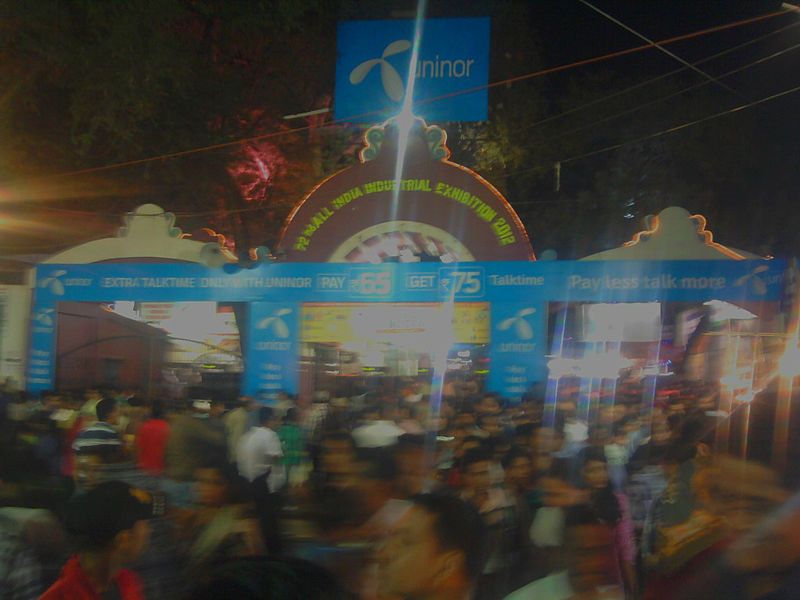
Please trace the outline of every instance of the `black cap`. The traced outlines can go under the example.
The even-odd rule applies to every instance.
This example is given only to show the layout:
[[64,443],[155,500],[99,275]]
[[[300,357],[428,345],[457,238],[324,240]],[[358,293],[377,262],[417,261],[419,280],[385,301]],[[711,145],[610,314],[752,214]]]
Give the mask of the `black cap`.
[[110,544],[118,533],[132,528],[137,521],[148,519],[154,516],[154,508],[153,497],[147,492],[120,481],[110,481],[99,484],[89,491],[72,498],[67,506],[65,522],[67,531],[78,539],[79,544],[85,548],[103,548]]

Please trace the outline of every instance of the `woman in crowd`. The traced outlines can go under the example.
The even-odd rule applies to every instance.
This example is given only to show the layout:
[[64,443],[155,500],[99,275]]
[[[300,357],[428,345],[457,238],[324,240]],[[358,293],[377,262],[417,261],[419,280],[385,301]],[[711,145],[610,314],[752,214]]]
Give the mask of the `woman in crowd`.
[[627,497],[621,492],[614,492],[610,479],[605,454],[601,448],[588,447],[584,450],[582,474],[584,485],[588,492],[586,500],[598,520],[612,527],[614,532],[614,545],[619,574],[619,579],[629,597],[638,598],[638,588],[635,565],[637,551],[633,523],[631,519]]
[[186,519],[189,540],[186,558],[186,569],[187,581],[201,580],[210,566],[228,558],[259,555],[264,553],[264,544],[261,537],[259,523],[248,497],[248,488],[246,483],[238,474],[234,467],[226,463],[210,463],[196,470],[198,504],[201,506]]

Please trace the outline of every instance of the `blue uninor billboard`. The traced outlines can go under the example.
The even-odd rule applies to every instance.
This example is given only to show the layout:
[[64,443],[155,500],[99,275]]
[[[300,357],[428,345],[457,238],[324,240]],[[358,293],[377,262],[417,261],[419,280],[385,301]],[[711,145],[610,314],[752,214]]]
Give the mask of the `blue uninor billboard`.
[[[487,117],[490,22],[488,18],[429,19],[424,21],[414,86],[413,113],[430,121],[484,121]],[[404,98],[414,38],[415,20],[343,21],[338,28],[336,79],[334,108],[336,118],[360,123],[381,121],[397,113]]]
[[55,353],[59,301],[113,302],[118,301],[218,301],[246,303],[250,306],[245,348],[246,364],[242,392],[266,397],[280,390],[296,392],[299,383],[298,356],[302,330],[301,314],[305,303],[339,304],[420,303],[485,303],[489,305],[490,370],[487,388],[510,398],[518,398],[531,384],[547,378],[546,318],[549,302],[703,302],[711,300],[755,303],[780,301],[784,288],[785,262],[777,260],[717,261],[595,261],[487,262],[444,265],[440,263],[379,264],[301,263],[265,263],[251,269],[210,268],[194,264],[128,263],[76,265],[41,265],[37,267],[28,361],[27,389],[33,393],[52,388],[55,382]]

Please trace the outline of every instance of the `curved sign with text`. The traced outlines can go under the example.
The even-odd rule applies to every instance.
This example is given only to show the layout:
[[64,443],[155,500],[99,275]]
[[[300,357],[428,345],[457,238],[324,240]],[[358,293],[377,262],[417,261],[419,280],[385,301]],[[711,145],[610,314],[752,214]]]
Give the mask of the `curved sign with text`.
[[397,124],[392,121],[369,130],[365,136],[366,146],[361,153],[361,163],[339,172],[317,186],[291,213],[282,232],[277,251],[282,260],[293,262],[341,262],[364,263],[406,262],[526,261],[535,259],[527,234],[515,211],[497,189],[470,169],[449,161],[445,132],[437,127],[428,127],[418,118],[409,134],[400,179],[396,178],[398,146]]

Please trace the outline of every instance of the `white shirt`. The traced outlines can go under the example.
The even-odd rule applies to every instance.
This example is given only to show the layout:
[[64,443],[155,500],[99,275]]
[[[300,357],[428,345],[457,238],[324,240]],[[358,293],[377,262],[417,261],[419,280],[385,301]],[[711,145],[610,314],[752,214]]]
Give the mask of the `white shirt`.
[[367,448],[375,448],[388,446],[396,444],[399,437],[406,432],[396,425],[393,421],[383,420],[378,420],[356,428],[352,433],[355,442],[358,447]]
[[268,480],[269,490],[273,492],[280,488],[285,482],[285,474],[283,466],[278,459],[283,456],[282,446],[278,435],[270,429],[265,427],[252,427],[241,439],[237,451],[237,462],[239,473],[251,482],[260,476],[271,470]]

